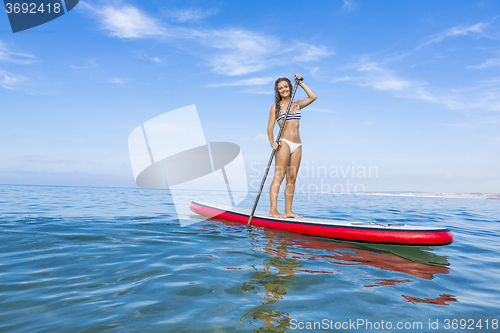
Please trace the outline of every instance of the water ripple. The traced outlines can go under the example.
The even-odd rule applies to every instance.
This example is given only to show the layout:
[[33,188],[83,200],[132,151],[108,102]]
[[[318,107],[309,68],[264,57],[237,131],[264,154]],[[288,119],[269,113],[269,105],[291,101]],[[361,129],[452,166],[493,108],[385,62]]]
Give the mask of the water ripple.
[[[112,332],[148,331],[179,332],[287,331],[294,321],[347,320],[361,318],[373,321],[423,321],[460,318],[492,320],[498,317],[500,287],[496,281],[500,273],[498,202],[494,200],[337,196],[295,197],[296,210],[310,216],[363,221],[400,221],[405,223],[449,227],[455,234],[455,243],[445,247],[418,247],[342,242],[255,227],[250,233],[243,224],[212,219],[181,228],[169,197],[164,192],[134,189],[106,189],[24,186],[0,186],[1,203],[0,208],[0,332],[48,332],[53,330],[83,332],[107,331]],[[251,206],[251,197],[242,205]],[[261,210],[269,209],[264,202]]]

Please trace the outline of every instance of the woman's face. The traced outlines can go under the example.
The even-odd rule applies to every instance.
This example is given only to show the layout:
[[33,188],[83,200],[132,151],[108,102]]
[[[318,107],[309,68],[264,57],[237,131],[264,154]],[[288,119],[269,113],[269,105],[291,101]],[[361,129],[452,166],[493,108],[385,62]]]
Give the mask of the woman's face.
[[290,92],[290,88],[287,82],[288,81],[282,81],[278,83],[278,91],[280,95],[282,98],[288,96],[289,96]]

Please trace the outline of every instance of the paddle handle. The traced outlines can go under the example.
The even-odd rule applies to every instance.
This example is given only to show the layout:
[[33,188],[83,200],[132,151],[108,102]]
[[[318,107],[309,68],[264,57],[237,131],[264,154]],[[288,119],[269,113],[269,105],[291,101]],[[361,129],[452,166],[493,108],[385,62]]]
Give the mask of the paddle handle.
[[[274,157],[276,153],[276,149],[273,149],[262,181],[260,187],[258,194],[251,213],[246,227],[250,227],[259,199],[263,189],[264,185],[266,179],[271,165]],[[285,113],[284,119],[277,136],[276,141],[278,143],[285,125],[296,91],[300,81],[304,79],[302,78],[297,80],[292,93],[289,104]]]

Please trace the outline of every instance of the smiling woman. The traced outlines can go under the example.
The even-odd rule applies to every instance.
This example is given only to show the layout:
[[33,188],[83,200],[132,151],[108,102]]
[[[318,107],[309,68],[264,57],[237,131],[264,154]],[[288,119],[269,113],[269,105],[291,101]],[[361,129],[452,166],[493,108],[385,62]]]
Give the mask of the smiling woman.
[[[276,150],[275,173],[270,189],[270,199],[271,205],[269,216],[283,218],[289,217],[294,218],[302,218],[302,216],[295,214],[292,210],[292,203],[295,189],[295,185],[302,154],[302,145],[299,133],[299,121],[301,117],[301,110],[316,100],[317,96],[309,87],[304,84],[301,75],[296,74],[295,79],[308,95],[306,99],[295,102],[291,105],[287,116],[282,107],[291,103],[291,91],[292,87],[289,79],[285,78],[280,78],[275,81],[275,102],[271,107],[267,131],[271,147]],[[286,174],[287,178],[285,192],[285,210],[284,215],[280,214],[277,209],[277,200],[279,189]],[[273,132],[276,121],[281,126],[285,120],[281,138],[277,143],[273,138]],[[281,144],[282,140],[285,144]]]

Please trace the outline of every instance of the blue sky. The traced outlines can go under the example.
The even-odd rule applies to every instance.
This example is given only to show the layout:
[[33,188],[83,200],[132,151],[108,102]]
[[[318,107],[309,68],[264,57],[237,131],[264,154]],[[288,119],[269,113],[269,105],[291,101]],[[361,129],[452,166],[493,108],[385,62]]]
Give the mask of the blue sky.
[[[17,184],[112,186],[135,187],[128,154],[127,139],[132,130],[146,121],[168,111],[192,104],[196,105],[207,141],[228,141],[240,144],[250,181],[260,180],[259,170],[265,168],[270,152],[266,131],[269,109],[273,101],[273,83],[276,78],[300,73],[318,96],[317,101],[304,110],[300,131],[303,144],[302,173],[298,184],[360,184],[365,191],[500,192],[500,3],[496,1],[344,1],[308,2],[229,1],[82,1],[68,14],[33,29],[12,34],[6,13],[0,16],[0,184]],[[328,170],[326,175],[318,177],[315,167]],[[304,91],[298,91],[297,98],[306,98]]]

